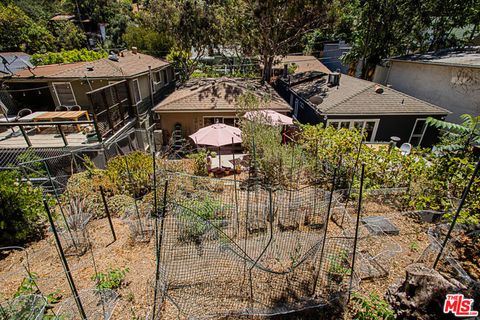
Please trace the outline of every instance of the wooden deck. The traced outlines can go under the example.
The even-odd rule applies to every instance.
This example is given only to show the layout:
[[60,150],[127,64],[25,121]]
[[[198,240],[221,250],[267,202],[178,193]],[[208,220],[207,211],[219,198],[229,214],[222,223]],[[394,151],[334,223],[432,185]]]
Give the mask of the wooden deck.
[[[64,142],[60,134],[52,132],[38,132],[35,130],[30,130],[28,136],[33,148],[48,148],[55,147],[60,148],[65,146]],[[17,148],[28,147],[27,143],[17,127],[15,128],[16,134],[12,135],[12,131],[10,129],[0,133],[0,148]],[[86,136],[82,133],[73,132],[69,133],[64,133],[68,142],[68,147],[84,147],[97,144],[96,142],[87,143]]]

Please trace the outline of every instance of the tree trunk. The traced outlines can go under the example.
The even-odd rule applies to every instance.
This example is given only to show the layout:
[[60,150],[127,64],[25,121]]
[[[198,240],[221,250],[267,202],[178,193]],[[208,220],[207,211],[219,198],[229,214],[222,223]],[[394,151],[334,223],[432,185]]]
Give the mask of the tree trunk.
[[264,55],[263,60],[263,64],[264,66],[262,74],[262,80],[268,83],[270,83],[270,81],[272,76],[272,72],[274,57],[270,55]]

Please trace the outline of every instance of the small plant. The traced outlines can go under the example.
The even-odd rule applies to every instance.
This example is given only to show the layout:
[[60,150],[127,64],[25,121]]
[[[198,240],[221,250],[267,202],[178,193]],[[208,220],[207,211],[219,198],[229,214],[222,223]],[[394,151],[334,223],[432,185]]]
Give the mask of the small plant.
[[351,271],[348,259],[349,257],[348,251],[344,249],[342,249],[338,254],[332,255],[329,256],[330,265],[329,272],[346,274],[350,274],[350,270]]
[[109,289],[114,290],[120,288],[124,282],[126,274],[130,271],[126,266],[125,268],[121,268],[109,269],[106,273],[100,272],[95,275],[93,275],[91,279],[96,282],[97,289]]
[[418,242],[414,241],[410,243],[410,250],[413,252],[418,252],[419,250],[419,246]]
[[329,263],[328,275],[330,279],[338,283],[340,283],[345,275],[351,275],[351,268],[348,259],[349,255],[347,250],[342,249],[338,254],[331,255],[328,257]]
[[352,293],[352,300],[354,304],[355,312],[354,319],[359,320],[391,320],[395,319],[394,313],[388,303],[382,299],[376,294],[373,293],[368,296],[360,295],[362,294]]
[[195,163],[195,165],[194,174],[200,176],[206,176],[208,175],[207,166],[207,159],[208,153],[205,149],[201,149],[196,152],[188,155],[187,156],[188,159],[192,159]]
[[126,296],[126,300],[129,302],[134,303],[135,299],[134,293],[133,292],[129,292]]
[[49,314],[45,314],[45,310],[42,304],[47,304],[47,312],[51,307],[48,306],[59,302],[62,297],[58,290],[54,292],[44,295],[41,293],[36,283],[39,277],[37,273],[32,272],[28,272],[28,276],[23,279],[13,297],[15,302],[11,307],[1,308],[2,314],[5,318],[0,317],[2,319],[25,319],[26,315],[30,315],[34,312],[42,313],[43,319],[62,319],[54,317]]
[[182,234],[180,238],[181,241],[192,242],[199,244],[203,235],[213,228],[217,227],[222,227],[223,223],[221,220],[225,217],[223,212],[229,207],[224,205],[219,201],[207,196],[206,198],[192,200],[184,205],[183,211],[181,216],[178,216],[182,226]]

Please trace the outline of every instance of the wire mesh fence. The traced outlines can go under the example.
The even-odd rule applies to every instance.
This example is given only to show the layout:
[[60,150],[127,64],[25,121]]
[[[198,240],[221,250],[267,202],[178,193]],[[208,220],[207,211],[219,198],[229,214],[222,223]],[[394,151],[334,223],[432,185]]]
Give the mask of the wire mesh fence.
[[[302,310],[323,309],[342,300],[358,287],[361,280],[386,277],[389,272],[390,259],[402,252],[402,247],[391,237],[381,230],[371,233],[369,223],[356,224],[359,189],[354,187],[349,173],[358,174],[354,168],[343,168],[341,163],[311,163],[307,165],[319,168],[328,179],[308,176],[299,168],[309,161],[306,153],[299,149],[283,184],[268,185],[265,178],[248,171],[248,178],[240,179],[235,175],[225,180],[170,171],[156,155],[152,156],[152,168],[133,178],[133,164],[118,156],[141,148],[130,132],[98,150],[85,149],[40,159],[32,158],[22,162],[10,162],[23,173],[23,178],[42,187],[51,200],[53,210],[57,217],[55,224],[74,279],[83,279],[78,295],[90,319],[110,319],[117,305],[122,306],[116,293],[92,289],[94,282],[85,280],[97,273],[97,263],[106,255],[129,250],[142,256],[131,269],[143,278],[130,285],[142,292],[140,316],[147,319],[174,318],[207,318],[278,315]],[[90,161],[104,163],[114,160],[127,169],[119,176],[124,186],[121,195],[96,194],[78,196],[73,192],[78,175],[89,174]],[[56,274],[40,275],[36,282],[42,293],[48,293],[60,288],[63,302],[54,311],[71,319],[79,317],[78,311],[60,262],[50,263]],[[108,252],[109,242],[101,249],[95,234],[97,211],[104,217],[107,211],[118,216],[131,241],[128,247]],[[394,205],[408,190],[401,188],[379,188],[363,193],[366,199]],[[37,252],[35,260],[40,264],[38,256],[57,257],[57,249],[51,241],[48,252]],[[85,203],[95,199],[95,208]],[[330,218],[337,226],[328,228]],[[361,218],[366,213],[360,209]]]

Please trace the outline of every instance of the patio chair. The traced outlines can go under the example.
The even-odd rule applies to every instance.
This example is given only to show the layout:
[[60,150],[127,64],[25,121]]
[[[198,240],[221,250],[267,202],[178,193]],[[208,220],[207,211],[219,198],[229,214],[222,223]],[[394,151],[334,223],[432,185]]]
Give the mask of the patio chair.
[[17,121],[21,118],[31,114],[33,113],[31,109],[25,108],[23,109],[22,109],[17,113],[16,120]]
[[81,106],[77,105],[73,105],[73,106],[68,107],[68,111],[80,111],[82,110]]
[[[16,117],[14,116],[9,116],[8,113],[8,109],[2,101],[0,99],[0,107],[3,117],[0,118],[0,122],[5,123],[13,122],[16,121]],[[14,127],[10,127],[12,133],[15,133]]]
[[[27,116],[32,114],[34,112],[30,109],[26,108],[22,109],[17,113],[15,120],[16,121],[20,121],[20,119]],[[31,126],[25,127],[26,126],[22,127],[28,131],[33,129],[35,128]]]
[[67,111],[69,111],[68,107],[67,107],[63,105],[59,105],[61,106],[57,106],[55,109],[56,112]]
[[403,143],[400,148],[401,154],[405,156],[409,155],[410,154],[412,149],[412,145],[409,143]]

